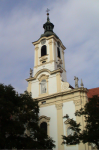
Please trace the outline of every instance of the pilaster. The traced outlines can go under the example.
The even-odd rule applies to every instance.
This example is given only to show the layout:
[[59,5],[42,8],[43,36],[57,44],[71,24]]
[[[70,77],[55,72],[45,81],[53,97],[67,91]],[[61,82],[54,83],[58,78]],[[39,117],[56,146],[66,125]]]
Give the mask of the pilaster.
[[56,42],[54,40],[54,59],[56,62]]
[[53,59],[53,55],[52,46],[53,43],[51,39],[49,42],[49,49],[50,57],[50,61],[54,60]]
[[63,111],[62,110],[63,104],[61,103],[57,104],[56,103],[57,115],[57,126],[58,140],[58,150],[64,150],[64,145],[61,145],[62,143],[63,127]]
[[30,94],[31,90],[31,81],[29,81],[28,84],[27,90]]
[[35,47],[35,66],[38,66],[38,51],[39,47]]
[[56,74],[57,86],[57,92],[60,92],[61,90],[61,84],[60,73],[58,73]]

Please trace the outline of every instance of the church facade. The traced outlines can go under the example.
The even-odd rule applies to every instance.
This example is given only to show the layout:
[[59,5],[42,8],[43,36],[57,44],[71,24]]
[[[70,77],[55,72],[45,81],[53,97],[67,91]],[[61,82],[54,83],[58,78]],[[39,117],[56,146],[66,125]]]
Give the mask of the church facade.
[[61,145],[62,141],[62,136],[60,135],[67,135],[72,134],[72,131],[69,129],[68,120],[62,118],[67,114],[76,121],[81,123],[81,129],[83,129],[85,125],[84,118],[82,117],[75,117],[74,113],[82,107],[83,107],[88,100],[87,93],[88,90],[82,86],[78,87],[77,83],[77,79],[75,76],[75,88],[72,87],[67,81],[66,76],[64,52],[66,48],[65,47],[62,42],[59,38],[53,31],[54,26],[50,21],[49,17],[49,13],[47,13],[47,22],[43,25],[44,31],[44,32],[38,40],[31,43],[35,46],[34,52],[35,50],[34,60],[33,77],[32,74],[32,69],[30,69],[30,76],[27,80],[28,84],[27,91],[32,93],[32,97],[39,102],[40,111],[39,116],[39,123],[40,127],[45,128],[46,131],[49,136],[52,137],[55,142],[56,148],[54,149],[59,150],[91,150],[91,147],[86,144],[72,145],[73,146],[67,145]]

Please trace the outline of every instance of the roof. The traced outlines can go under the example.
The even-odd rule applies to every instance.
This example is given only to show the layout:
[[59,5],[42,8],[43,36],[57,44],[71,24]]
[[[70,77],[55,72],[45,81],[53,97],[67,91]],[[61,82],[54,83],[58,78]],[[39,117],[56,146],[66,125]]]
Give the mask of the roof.
[[94,95],[98,95],[99,97],[99,87],[96,88],[88,89],[88,93],[87,94],[88,98],[92,98]]

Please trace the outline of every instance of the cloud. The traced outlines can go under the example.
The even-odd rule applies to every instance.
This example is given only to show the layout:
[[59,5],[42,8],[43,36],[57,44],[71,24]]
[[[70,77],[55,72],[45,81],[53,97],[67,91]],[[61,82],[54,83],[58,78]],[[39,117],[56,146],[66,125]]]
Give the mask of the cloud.
[[0,72],[0,82],[7,84],[12,84],[18,92],[23,92],[25,89],[26,91],[27,83],[25,80],[29,75],[29,68],[32,68],[34,64],[34,48],[31,42],[38,40],[40,36],[43,32],[43,25],[46,21],[46,17],[45,12],[46,9],[49,5],[50,13],[50,18],[51,22],[55,25],[54,31],[59,37],[63,43],[67,48],[65,52],[65,60],[67,75],[67,80],[70,84],[74,86],[74,79],[73,81],[74,76],[78,76],[79,79],[83,79],[85,87],[89,88],[98,87],[99,85],[99,68],[98,70],[99,62],[99,31],[98,29],[99,25],[99,21],[98,17],[99,13],[98,4],[99,6],[99,1],[95,0],[86,0],[77,1],[79,0],[71,1],[63,1],[56,0],[50,3],[51,2],[47,0],[46,3],[41,3],[29,1],[24,1],[24,3],[16,3],[16,5],[9,6],[10,8],[4,15],[0,14]]

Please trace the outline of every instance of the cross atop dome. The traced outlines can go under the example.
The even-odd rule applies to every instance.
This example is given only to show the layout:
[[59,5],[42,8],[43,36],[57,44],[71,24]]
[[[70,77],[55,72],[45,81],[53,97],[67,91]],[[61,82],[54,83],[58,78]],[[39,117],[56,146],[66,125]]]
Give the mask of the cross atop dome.
[[47,8],[46,13],[47,11],[47,16],[48,15],[50,14],[48,12],[51,11]]
[[50,22],[49,15],[49,11],[50,11],[47,7],[46,13],[47,11],[47,22]]
[[44,33],[45,34],[42,34],[40,38],[43,37],[47,37],[53,35],[57,36],[55,37],[59,39],[59,37],[53,32],[54,24],[50,22],[49,15],[49,11],[50,11],[47,7],[46,13],[47,11],[47,21],[44,25],[43,23]]

